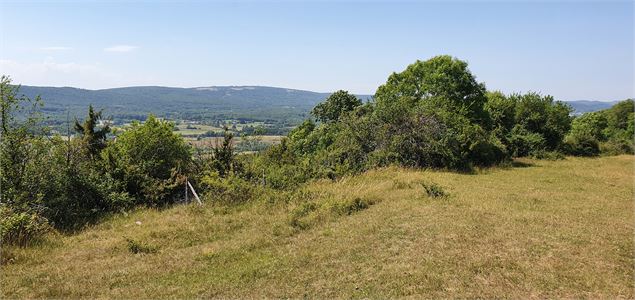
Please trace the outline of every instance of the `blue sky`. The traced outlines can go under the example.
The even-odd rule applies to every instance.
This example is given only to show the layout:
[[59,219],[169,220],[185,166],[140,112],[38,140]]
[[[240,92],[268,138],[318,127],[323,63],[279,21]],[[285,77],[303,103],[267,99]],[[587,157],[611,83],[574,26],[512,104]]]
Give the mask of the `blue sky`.
[[355,93],[372,94],[391,72],[403,70],[409,63],[447,53],[468,62],[471,70],[491,90],[500,90],[506,93],[536,91],[564,100],[590,99],[597,100],[618,100],[634,96],[634,48],[633,2],[552,2],[398,2],[310,2],[290,1],[266,2],[142,1],[128,2],[122,1],[56,2],[2,1],[0,5],[0,73],[12,75],[15,83],[51,86],[70,86],[93,89],[139,85],[156,85],[186,87],[221,85],[266,85],[326,92],[344,88]]

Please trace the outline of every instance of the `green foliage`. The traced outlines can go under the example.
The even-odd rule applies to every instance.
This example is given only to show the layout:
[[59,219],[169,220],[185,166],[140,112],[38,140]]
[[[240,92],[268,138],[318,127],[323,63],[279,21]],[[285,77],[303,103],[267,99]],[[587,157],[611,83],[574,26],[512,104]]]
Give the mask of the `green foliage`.
[[336,202],[330,207],[332,211],[339,215],[350,215],[357,212],[367,209],[376,203],[375,199],[367,198],[355,197],[350,199],[345,199],[344,201]]
[[132,253],[135,254],[150,254],[157,253],[158,251],[158,247],[153,245],[148,244],[147,242],[139,241],[132,239],[129,238],[125,238],[128,250]]
[[[40,119],[37,109],[41,104],[39,97],[32,99],[18,95],[19,87],[11,84],[11,79],[3,75],[0,79],[0,184],[0,198],[2,202],[14,207],[23,207],[32,200],[37,198],[37,194],[32,189],[32,182],[29,172],[36,166],[35,162],[44,154],[41,148],[33,146],[33,142],[42,140],[41,135],[37,134],[39,130],[38,124]],[[26,115],[22,118],[18,115]]]
[[426,182],[422,183],[422,185],[427,196],[431,198],[438,198],[447,196],[447,194],[443,188],[439,185],[435,183],[425,183]]
[[199,186],[202,188],[201,191],[205,196],[206,198],[214,203],[233,204],[238,204],[247,202],[253,199],[257,194],[258,190],[257,186],[251,184],[245,180],[234,174],[223,177],[217,171],[210,171],[200,179]]
[[3,244],[25,245],[42,237],[49,230],[48,221],[41,215],[43,196],[41,192],[40,184],[45,183],[47,179],[41,164],[47,152],[42,146],[46,141],[38,133],[39,129],[38,124],[40,119],[36,109],[41,105],[39,97],[32,99],[19,94],[19,86],[12,85],[9,77],[3,75],[0,79],[0,236]]
[[607,120],[607,126],[604,130],[604,134],[607,138],[607,142],[601,147],[608,154],[619,154],[626,153],[631,154],[635,153],[634,141],[635,131],[635,102],[632,98],[618,103],[609,109],[600,112],[605,113]]
[[306,229],[311,225],[307,222],[302,219],[307,216],[314,211],[318,209],[318,205],[313,202],[304,202],[297,207],[291,211],[288,223],[293,227],[300,229]]
[[484,124],[489,122],[488,117],[482,107],[486,101],[484,84],[478,83],[467,67],[467,63],[447,55],[433,57],[426,61],[417,61],[409,66],[402,73],[392,73],[385,84],[379,87],[375,95],[380,111],[387,112],[388,118],[402,107],[409,109],[421,103],[432,108],[442,108],[448,111],[464,116],[477,123]]
[[492,165],[507,159],[509,155],[506,145],[496,134],[487,130],[491,125],[488,112],[483,109],[486,99],[484,86],[476,81],[467,68],[466,63],[447,56],[442,56],[410,65],[404,72],[391,75],[387,83],[379,88],[376,95],[376,100],[362,105],[354,96],[340,91],[315,108],[314,113],[322,122],[319,126],[308,120],[294,129],[282,143],[254,156],[246,166],[246,175],[251,181],[264,180],[268,186],[279,188],[289,188],[313,178],[336,178],[344,175],[357,173],[372,168],[394,164],[412,167],[425,167],[459,169],[468,169],[474,166]]
[[540,134],[535,132],[531,132],[521,125],[517,125],[512,128],[512,130],[507,138],[512,155],[516,157],[521,157],[528,156],[537,151],[542,151],[546,148],[545,144],[546,144],[545,138]]
[[571,108],[567,105],[553,100],[552,96],[542,96],[536,93],[505,95],[499,92],[489,92],[487,96],[487,101],[485,108],[491,118],[492,133],[505,148],[508,154],[516,157],[529,156],[539,152],[560,151],[563,147],[563,138],[570,129],[570,119]]
[[516,124],[515,114],[516,106],[516,102],[513,98],[505,96],[502,92],[487,92],[487,101],[484,106],[491,119],[492,125],[492,132],[502,143],[508,146],[511,144],[509,140],[511,132]]
[[107,174],[124,183],[124,191],[128,193],[135,198],[137,204],[160,205],[171,203],[178,199],[184,183],[184,176],[189,166],[191,160],[190,149],[180,136],[172,132],[173,123],[160,120],[151,115],[144,124],[135,123],[104,150],[102,154]]
[[570,133],[565,138],[566,149],[567,153],[582,156],[597,156],[600,152],[599,142],[607,140],[604,134],[604,130],[607,126],[607,120],[603,113],[587,113],[579,117],[573,119]]
[[95,112],[91,104],[89,106],[88,115],[84,121],[83,124],[76,120],[75,123],[75,129],[82,137],[89,152],[92,157],[98,157],[98,153],[106,147],[106,139],[107,135],[110,131],[110,127],[106,125],[98,129],[96,128],[99,121],[102,121],[102,111]]
[[229,175],[229,173],[240,168],[235,159],[235,154],[233,148],[233,134],[229,132],[227,128],[225,128],[223,143],[213,148],[213,157],[212,166],[214,170],[216,170],[221,177],[225,177]]
[[572,155],[589,156],[594,156],[602,153],[610,155],[629,153],[634,153],[633,139],[634,132],[633,127],[635,111],[634,111],[633,100],[629,99],[618,103],[609,109],[597,112],[586,113],[581,116],[577,117],[572,121],[571,130],[565,139],[567,153]]
[[388,79],[387,83],[379,87],[375,96],[377,107],[373,112],[379,121],[379,130],[381,138],[378,148],[379,160],[394,162],[404,165],[422,167],[445,167],[455,169],[466,169],[474,165],[490,165],[506,159],[506,150],[498,139],[487,131],[491,125],[490,117],[484,106],[487,100],[484,84],[477,82],[467,67],[467,63],[448,56],[438,56],[424,62],[418,61],[401,73],[393,73]]
[[317,104],[312,111],[312,113],[316,118],[322,122],[335,122],[340,119],[343,115],[353,110],[358,106],[362,105],[362,101],[358,99],[355,95],[350,94],[346,91],[340,90],[329,96],[324,102]]
[[[545,142],[540,144],[536,143],[532,145],[532,147],[525,150],[528,154],[534,151],[543,150],[552,151],[560,149],[565,135],[569,130],[571,119],[569,116],[571,112],[571,108],[567,105],[561,102],[555,102],[551,96],[542,96],[536,93],[529,93],[522,95],[518,94],[510,96],[516,103],[516,108],[515,115],[516,125],[522,128],[521,132],[526,132],[529,134],[538,134]],[[518,153],[524,151],[516,148],[514,150]]]
[[3,203],[0,207],[0,242],[4,245],[11,245],[26,246],[37,241],[42,238],[52,230],[47,220],[35,211],[17,211],[5,205]]

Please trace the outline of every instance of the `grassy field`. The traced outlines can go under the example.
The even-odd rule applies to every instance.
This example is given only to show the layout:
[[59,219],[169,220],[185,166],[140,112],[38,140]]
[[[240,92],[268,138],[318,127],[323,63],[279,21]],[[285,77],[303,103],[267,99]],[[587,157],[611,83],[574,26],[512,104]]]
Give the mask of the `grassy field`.
[[[194,138],[184,138],[187,142],[195,147],[214,147],[223,143],[224,137],[209,137],[198,140]],[[258,141],[263,143],[267,145],[271,145],[280,143],[280,142],[284,136],[273,135],[271,136],[262,136],[248,137],[254,141]],[[236,146],[243,142],[243,138],[239,136],[235,136],[233,139],[234,145]]]
[[[589,298],[634,298],[634,250],[633,155],[592,159],[570,158],[560,161],[518,160],[514,167],[482,170],[474,174],[408,170],[393,168],[379,170],[334,182],[326,181],[314,182],[284,201],[264,201],[231,208],[206,202],[203,207],[184,205],[160,211],[145,209],[113,218],[75,235],[61,236],[54,241],[26,249],[2,249],[15,260],[1,268],[1,298],[153,298],[162,297],[185,298],[202,297],[237,298],[258,297],[379,298],[413,296],[420,297]],[[429,197],[422,185],[440,185],[447,196]]]

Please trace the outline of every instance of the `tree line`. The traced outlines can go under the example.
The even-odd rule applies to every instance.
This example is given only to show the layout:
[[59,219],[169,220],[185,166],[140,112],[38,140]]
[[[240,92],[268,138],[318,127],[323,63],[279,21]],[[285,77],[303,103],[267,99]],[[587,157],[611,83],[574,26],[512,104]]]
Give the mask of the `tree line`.
[[370,101],[364,102],[345,91],[336,91],[312,110],[312,116],[294,129],[280,143],[257,153],[242,155],[235,154],[232,133],[225,132],[223,141],[207,149],[194,149],[172,130],[175,124],[149,116],[144,123],[134,122],[128,130],[113,135],[108,126],[98,126],[101,114],[90,107],[85,120],[75,122],[73,138],[49,135],[38,111],[42,101],[21,96],[18,89],[6,75],[1,80],[2,100],[1,104],[0,179],[0,229],[3,243],[23,245],[35,242],[51,230],[74,231],[109,215],[138,206],[163,207],[182,200],[185,181],[189,180],[206,199],[225,204],[233,204],[262,199],[270,201],[287,196],[303,183],[318,178],[332,179],[390,165],[418,168],[434,168],[468,172],[474,168],[509,164],[514,157],[528,156],[545,159],[557,159],[567,155],[594,156],[633,153],[634,119],[633,99],[625,100],[606,110],[573,117],[569,106],[548,96],[532,93],[507,95],[486,89],[469,70],[467,63],[450,56],[437,56],[425,61],[416,61],[401,72],[391,74]]

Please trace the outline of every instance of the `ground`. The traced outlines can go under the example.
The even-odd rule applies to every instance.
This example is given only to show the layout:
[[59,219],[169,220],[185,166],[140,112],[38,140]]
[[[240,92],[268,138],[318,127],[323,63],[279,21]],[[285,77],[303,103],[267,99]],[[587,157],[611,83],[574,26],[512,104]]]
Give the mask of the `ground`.
[[[24,249],[2,249],[13,261],[2,266],[0,298],[131,298],[258,297],[379,298],[413,296],[432,298],[446,297],[515,298],[633,298],[635,270],[633,235],[635,219],[633,196],[634,156],[596,158],[568,158],[558,161],[519,160],[512,167],[481,170],[472,174],[391,168],[372,171],[335,182],[321,181],[310,184],[284,201],[262,201],[233,207],[211,204],[209,199],[204,206],[182,205],[163,210],[145,209],[114,217],[76,234],[52,237],[50,242]],[[441,197],[429,197],[424,186],[439,185],[446,195]]]

